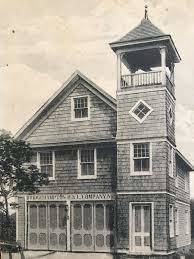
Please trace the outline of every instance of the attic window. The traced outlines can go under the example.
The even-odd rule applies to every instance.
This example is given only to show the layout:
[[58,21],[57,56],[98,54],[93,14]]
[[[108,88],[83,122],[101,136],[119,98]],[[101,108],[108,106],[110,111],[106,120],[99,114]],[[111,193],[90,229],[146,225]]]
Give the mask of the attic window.
[[146,118],[153,110],[147,103],[141,100],[139,100],[130,111],[130,114],[140,123],[142,123]]
[[75,120],[85,120],[89,119],[89,96],[82,96],[80,97],[76,97],[72,99],[72,119]]

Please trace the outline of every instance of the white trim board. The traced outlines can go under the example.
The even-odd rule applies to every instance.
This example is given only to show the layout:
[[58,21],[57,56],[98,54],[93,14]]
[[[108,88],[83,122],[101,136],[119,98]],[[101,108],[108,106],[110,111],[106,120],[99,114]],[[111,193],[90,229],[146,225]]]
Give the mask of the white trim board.
[[170,195],[174,197],[175,197],[175,194],[170,193],[165,191],[146,191],[148,192],[144,191],[140,192],[142,191],[134,191],[132,192],[117,192],[117,195],[142,195],[142,194],[144,195],[149,194],[147,195],[152,194],[150,195],[159,194],[165,194]]

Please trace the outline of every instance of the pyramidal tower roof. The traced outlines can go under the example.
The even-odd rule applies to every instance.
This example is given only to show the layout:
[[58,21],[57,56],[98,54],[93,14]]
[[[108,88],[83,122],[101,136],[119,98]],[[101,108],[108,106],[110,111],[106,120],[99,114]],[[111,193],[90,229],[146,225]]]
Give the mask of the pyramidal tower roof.
[[115,41],[111,43],[110,44],[111,49],[115,52],[119,49],[126,47],[130,47],[134,46],[138,44],[150,44],[154,42],[158,44],[162,44],[166,46],[173,57],[173,61],[175,62],[179,62],[181,60],[180,56],[172,39],[170,35],[163,32],[157,27],[152,23],[148,17],[148,13],[147,6],[145,6],[145,13],[144,17],[141,21],[140,24],[133,29],[124,36],[118,40]]
[[147,18],[143,18],[141,22],[141,23],[128,33],[116,42],[119,42],[132,41],[141,39],[157,37],[166,35],[158,28]]

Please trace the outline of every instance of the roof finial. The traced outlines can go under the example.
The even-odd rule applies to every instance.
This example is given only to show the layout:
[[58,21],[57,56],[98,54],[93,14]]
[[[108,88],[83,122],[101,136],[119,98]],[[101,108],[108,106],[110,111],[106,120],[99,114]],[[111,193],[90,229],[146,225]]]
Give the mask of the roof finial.
[[144,17],[147,21],[148,19],[148,5],[145,5],[145,13]]

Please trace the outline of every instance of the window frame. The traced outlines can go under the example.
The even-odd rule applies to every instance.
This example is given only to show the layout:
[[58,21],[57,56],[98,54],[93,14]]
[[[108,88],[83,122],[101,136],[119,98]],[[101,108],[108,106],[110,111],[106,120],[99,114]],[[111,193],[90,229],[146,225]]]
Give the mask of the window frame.
[[[77,179],[96,179],[97,177],[97,148],[79,148],[77,151],[77,156],[78,168],[78,172]],[[93,150],[94,152],[94,174],[92,175],[82,175],[81,166],[81,151],[83,150]]]
[[52,171],[53,173],[51,178],[49,175],[48,179],[51,180],[55,180],[55,151],[51,150],[53,151],[49,150],[44,150],[46,151],[38,151],[37,154],[37,167],[40,171],[41,172],[40,156],[41,153],[50,153],[51,151],[52,155]]
[[191,227],[190,229],[190,214],[188,209],[186,209],[185,212],[186,227],[185,228],[185,235],[189,235]]
[[174,150],[173,146],[170,145],[170,154],[169,169],[169,177],[174,178]]
[[[82,96],[77,96],[71,97],[71,121],[85,121],[90,120],[90,96],[88,95],[80,95]],[[83,98],[84,98],[87,97],[88,111],[88,115],[87,117],[79,118],[75,118],[75,111],[74,100],[76,99]]]
[[[190,181],[189,172],[185,172],[184,176],[184,180],[185,192],[188,193],[190,192]],[[188,177],[187,175],[188,173]]]
[[174,208],[173,204],[169,204],[169,237],[171,238],[175,237],[175,225],[174,212]]
[[[131,157],[130,161],[131,167],[130,165],[131,176],[140,176],[151,175],[153,174],[152,169],[152,142],[144,141],[137,141],[139,142],[134,142],[130,143],[130,159]],[[149,171],[134,171],[134,144],[149,144]]]
[[[143,122],[150,114],[153,110],[153,108],[144,101],[140,99],[140,100],[136,102],[134,106],[133,106],[129,112],[131,116],[137,120],[140,124],[143,123]],[[138,106],[140,103],[141,103],[146,106],[149,110],[142,119],[137,116],[134,112],[134,111]]]
[[[173,111],[172,106],[171,104],[168,110],[168,114],[170,126],[172,125],[173,121]],[[171,110],[172,116],[171,118],[170,114],[170,110]]]
[[175,235],[178,236],[179,234],[179,209],[177,208],[175,208]]

